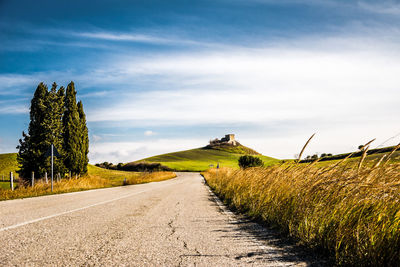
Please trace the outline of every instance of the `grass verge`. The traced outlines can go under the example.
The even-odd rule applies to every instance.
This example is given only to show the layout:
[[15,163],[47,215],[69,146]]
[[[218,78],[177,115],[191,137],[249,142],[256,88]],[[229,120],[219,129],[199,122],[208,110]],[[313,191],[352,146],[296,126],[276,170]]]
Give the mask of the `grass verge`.
[[12,191],[9,189],[0,189],[0,200],[5,200],[30,197],[79,191],[102,188],[125,185],[136,184],[160,181],[170,179],[176,177],[176,174],[172,172],[161,172],[147,173],[129,172],[108,170],[89,165],[89,171],[87,175],[77,179],[63,179],[59,182],[55,182],[54,185],[53,192],[51,192],[51,185],[46,183],[42,180],[37,181],[34,187],[19,187]]
[[310,247],[328,253],[338,265],[375,266],[397,266],[400,261],[400,163],[382,165],[376,167],[369,167],[357,168],[354,164],[343,166],[344,163],[334,168],[332,166],[318,167],[314,165],[294,164],[287,164],[265,168],[252,168],[245,170],[237,170],[226,168],[220,169],[217,173],[215,169],[203,173],[208,184],[217,195],[223,199],[225,203],[241,212],[266,223],[297,239],[301,243]]

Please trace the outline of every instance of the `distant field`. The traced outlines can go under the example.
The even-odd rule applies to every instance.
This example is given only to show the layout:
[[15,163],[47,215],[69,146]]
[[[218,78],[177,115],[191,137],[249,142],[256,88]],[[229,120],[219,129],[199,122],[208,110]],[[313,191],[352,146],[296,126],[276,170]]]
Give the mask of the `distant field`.
[[[371,167],[381,159],[385,154],[387,155],[391,152],[386,152],[388,153],[379,153],[366,156],[366,157],[363,164],[366,166],[370,166]],[[341,159],[337,160],[331,160],[318,162],[316,165],[317,166],[323,167],[332,165],[341,161]],[[391,157],[389,163],[400,163],[400,151],[396,151]],[[350,158],[345,162],[350,166],[356,165],[360,162],[360,157],[355,157],[354,158]],[[301,163],[302,165],[306,165],[311,163]]]
[[[172,169],[179,171],[203,171],[209,169],[211,164],[215,166],[219,163],[220,167],[225,167],[238,168],[238,160],[243,154],[229,152],[227,151],[212,149],[198,148],[189,150],[165,154],[160,155],[147,158],[139,161],[153,162],[157,162]],[[270,157],[260,155],[259,157],[263,160],[265,165],[269,166],[277,163],[281,161]]]

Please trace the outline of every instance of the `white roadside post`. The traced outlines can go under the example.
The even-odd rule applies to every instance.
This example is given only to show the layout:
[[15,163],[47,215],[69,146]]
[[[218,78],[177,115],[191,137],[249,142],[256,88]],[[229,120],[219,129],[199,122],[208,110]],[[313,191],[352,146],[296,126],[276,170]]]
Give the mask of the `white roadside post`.
[[12,191],[14,190],[13,181],[13,172],[10,172],[10,187]]
[[51,144],[51,192],[53,192],[53,144]]
[[34,187],[34,172],[32,172],[31,179],[31,186]]
[[48,181],[47,172],[45,172],[45,181],[47,185],[48,183]]

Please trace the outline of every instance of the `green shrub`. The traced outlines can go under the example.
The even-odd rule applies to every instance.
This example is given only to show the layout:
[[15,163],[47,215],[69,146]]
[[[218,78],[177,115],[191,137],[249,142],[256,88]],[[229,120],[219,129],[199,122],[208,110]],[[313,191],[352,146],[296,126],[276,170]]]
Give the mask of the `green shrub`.
[[238,161],[240,168],[245,169],[251,167],[261,167],[264,165],[262,160],[260,158],[248,155],[244,155],[246,156],[241,156]]

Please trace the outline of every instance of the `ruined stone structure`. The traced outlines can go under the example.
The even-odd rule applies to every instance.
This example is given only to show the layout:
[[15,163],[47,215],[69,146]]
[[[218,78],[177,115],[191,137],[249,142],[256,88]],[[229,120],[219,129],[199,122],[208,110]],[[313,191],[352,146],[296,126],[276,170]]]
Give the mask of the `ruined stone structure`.
[[238,143],[235,139],[235,135],[233,134],[227,134],[227,135],[219,140],[220,139],[215,139],[210,141],[210,145],[228,144],[231,145],[235,146],[239,144]]
[[236,145],[235,135],[233,134],[229,134],[225,135],[225,137],[221,138],[221,142],[226,142],[233,145]]

